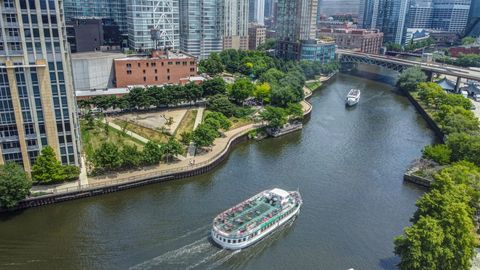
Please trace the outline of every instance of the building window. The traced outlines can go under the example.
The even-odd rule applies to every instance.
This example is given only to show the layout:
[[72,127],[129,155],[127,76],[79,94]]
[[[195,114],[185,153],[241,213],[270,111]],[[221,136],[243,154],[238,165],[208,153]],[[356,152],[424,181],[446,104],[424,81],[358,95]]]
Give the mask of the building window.
[[131,63],[127,63],[126,66],[127,68],[131,68]]
[[190,68],[190,71],[193,72],[195,71],[195,68]]
[[149,63],[147,61],[146,66],[147,67],[149,67]]
[[170,80],[170,76],[167,76],[167,80]]
[[127,70],[127,74],[130,75],[132,74],[132,70]]
[[143,73],[144,74],[146,74],[146,70],[144,68]]
[[170,73],[170,69],[167,69],[167,73]]
[[180,65],[180,62],[178,61],[174,64],[176,65]]
[[141,64],[139,63],[136,65],[139,67],[141,67]]
[[168,65],[172,65],[174,63],[170,61],[169,60]]
[[155,81],[158,81],[158,76],[155,76]]

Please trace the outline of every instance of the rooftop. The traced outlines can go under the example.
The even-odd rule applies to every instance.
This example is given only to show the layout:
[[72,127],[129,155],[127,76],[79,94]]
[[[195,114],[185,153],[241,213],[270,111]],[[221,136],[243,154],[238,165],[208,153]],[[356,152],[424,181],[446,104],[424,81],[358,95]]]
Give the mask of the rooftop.
[[149,55],[144,54],[142,55],[137,55],[127,56],[123,58],[119,59],[115,59],[120,61],[129,60],[144,60],[165,59],[183,59],[194,58],[194,56],[180,51],[176,51],[170,50],[166,51],[160,50],[156,50],[158,51],[154,51]]
[[71,54],[71,58],[75,60],[87,59],[106,58],[120,58],[125,57],[125,54],[124,54],[120,52],[104,52],[99,51],[95,52],[89,52],[73,53]]

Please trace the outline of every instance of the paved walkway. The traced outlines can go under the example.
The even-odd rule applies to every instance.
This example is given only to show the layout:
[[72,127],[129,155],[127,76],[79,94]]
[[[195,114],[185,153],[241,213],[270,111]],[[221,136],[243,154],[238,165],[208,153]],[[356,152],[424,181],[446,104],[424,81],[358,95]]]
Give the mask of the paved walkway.
[[[144,143],[149,143],[147,142],[151,141],[135,133],[128,130],[125,130],[125,132],[127,135],[132,137]],[[108,121],[108,123],[109,126],[120,131],[123,131],[123,129],[119,126],[111,121]],[[103,122],[106,123],[107,123],[107,122],[104,118]]]
[[471,101],[475,106],[476,107],[474,111],[473,111],[476,116],[476,117],[480,119],[480,103],[479,101],[475,101],[471,99],[470,99]]

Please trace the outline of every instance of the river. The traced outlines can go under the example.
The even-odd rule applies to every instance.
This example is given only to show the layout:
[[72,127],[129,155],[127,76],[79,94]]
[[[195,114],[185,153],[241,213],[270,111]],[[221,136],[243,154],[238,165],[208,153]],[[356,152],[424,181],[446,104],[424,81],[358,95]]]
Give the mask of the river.
[[[30,209],[12,214],[0,216],[0,268],[17,269],[267,269],[324,269],[328,270],[365,269],[394,269],[398,259],[394,256],[392,239],[401,233],[415,210],[415,202],[424,190],[402,181],[402,175],[411,161],[420,155],[423,146],[434,141],[434,136],[406,98],[397,93],[387,77],[375,76],[378,81],[370,80],[371,74],[357,76],[339,74],[327,85],[315,93],[311,99],[313,110],[311,118],[302,131],[279,138],[239,144],[223,164],[209,174],[184,180],[147,186],[117,193]],[[300,191],[304,200],[303,210],[295,222],[256,245],[238,252],[221,250],[210,243],[208,237],[212,219],[216,214],[261,191],[274,187]],[[352,87],[363,89],[360,103],[355,108],[344,108],[344,97]]]

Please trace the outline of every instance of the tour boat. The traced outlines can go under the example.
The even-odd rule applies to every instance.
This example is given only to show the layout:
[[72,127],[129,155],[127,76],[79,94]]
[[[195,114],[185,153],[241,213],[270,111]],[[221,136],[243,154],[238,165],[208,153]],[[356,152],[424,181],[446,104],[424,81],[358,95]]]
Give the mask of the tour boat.
[[359,89],[351,89],[348,94],[346,98],[346,103],[348,106],[352,106],[356,105],[359,101],[361,93]]
[[266,190],[221,213],[214,218],[211,234],[213,241],[225,249],[234,250],[245,248],[257,242],[289,221],[295,218],[299,213],[303,203],[299,191],[287,191],[277,188]]

